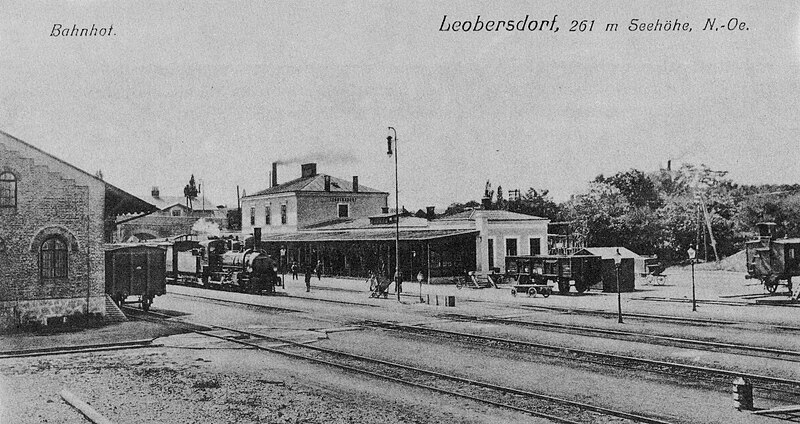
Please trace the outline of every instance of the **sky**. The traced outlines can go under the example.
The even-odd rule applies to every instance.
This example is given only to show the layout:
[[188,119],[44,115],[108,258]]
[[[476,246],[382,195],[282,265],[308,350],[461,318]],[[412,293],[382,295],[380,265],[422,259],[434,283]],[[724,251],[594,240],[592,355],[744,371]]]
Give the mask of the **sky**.
[[[279,161],[278,182],[300,177],[300,163],[316,162],[318,171],[346,179],[358,174],[360,184],[394,194],[394,159],[386,155],[387,127],[397,130],[400,204],[412,210],[435,204],[438,212],[451,203],[479,200],[487,180],[505,190],[547,189],[558,202],[585,190],[594,176],[632,169],[652,171],[671,163],[702,163],[727,172],[734,181],[747,184],[800,182],[799,126],[800,106],[800,5],[793,1],[514,1],[211,1],[0,1],[0,129],[93,174],[101,169],[107,181],[134,194],[145,195],[158,185],[162,194],[179,195],[193,173],[210,199],[235,207],[237,185],[250,194],[268,187],[272,161]],[[560,31],[440,31],[443,21],[553,20]],[[690,23],[692,32],[630,32],[630,20]],[[54,26],[112,28],[112,35],[89,37],[51,36]],[[572,20],[595,21],[592,31],[569,32]],[[717,25],[744,24],[744,29],[701,30],[710,17]],[[605,31],[608,23],[618,23],[617,31]]]

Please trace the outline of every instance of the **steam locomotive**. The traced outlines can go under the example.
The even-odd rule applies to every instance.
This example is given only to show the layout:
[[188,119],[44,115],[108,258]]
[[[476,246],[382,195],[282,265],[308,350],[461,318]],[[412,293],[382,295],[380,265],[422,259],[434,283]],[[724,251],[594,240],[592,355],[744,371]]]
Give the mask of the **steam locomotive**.
[[770,222],[756,223],[759,234],[758,239],[746,242],[747,279],[760,279],[768,292],[774,293],[781,281],[785,279],[790,295],[792,291],[792,277],[800,275],[800,238],[775,238],[774,231],[776,224]]
[[167,247],[166,270],[167,283],[173,284],[197,286],[214,289],[259,294],[274,294],[275,287],[284,285],[278,273],[277,263],[263,251],[245,246],[238,240],[230,238],[211,238],[206,241],[200,242],[189,240],[176,241]]

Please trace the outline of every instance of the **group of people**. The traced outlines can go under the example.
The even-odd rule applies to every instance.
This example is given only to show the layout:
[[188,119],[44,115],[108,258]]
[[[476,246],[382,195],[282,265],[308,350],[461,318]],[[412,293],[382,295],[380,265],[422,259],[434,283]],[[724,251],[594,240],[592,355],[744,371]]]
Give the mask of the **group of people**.
[[[304,268],[304,278],[307,292],[310,292],[312,276],[315,274],[321,282],[322,265],[322,261],[317,261],[317,265],[313,268],[311,264],[307,264]],[[301,267],[297,262],[293,262],[290,268],[292,275],[292,280],[297,280]]]

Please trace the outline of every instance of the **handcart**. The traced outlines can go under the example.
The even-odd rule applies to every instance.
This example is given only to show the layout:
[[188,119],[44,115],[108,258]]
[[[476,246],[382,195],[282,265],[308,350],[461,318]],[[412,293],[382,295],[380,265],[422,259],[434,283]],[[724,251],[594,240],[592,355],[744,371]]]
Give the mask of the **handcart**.
[[372,293],[370,294],[370,298],[378,298],[382,296],[384,299],[388,298],[388,291],[389,287],[392,283],[392,281],[386,277],[382,275],[378,275],[374,277],[375,284],[371,285]]
[[533,297],[539,294],[546,298],[554,291],[551,285],[540,283],[536,277],[533,277],[529,274],[518,274],[516,280],[511,289],[511,295],[516,297],[518,293],[526,293],[529,297]]

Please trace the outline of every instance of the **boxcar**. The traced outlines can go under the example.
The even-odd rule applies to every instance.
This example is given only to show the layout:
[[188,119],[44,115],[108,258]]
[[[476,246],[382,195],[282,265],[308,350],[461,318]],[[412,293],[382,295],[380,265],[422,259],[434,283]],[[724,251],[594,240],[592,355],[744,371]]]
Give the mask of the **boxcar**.
[[549,280],[557,284],[559,292],[566,293],[570,290],[570,283],[573,282],[577,291],[582,293],[601,281],[601,257],[594,255],[535,255],[531,256],[506,256],[506,271],[509,277],[517,279],[521,276],[530,276],[530,280],[536,284],[546,284]]
[[[165,264],[166,252],[162,247],[147,245],[112,245],[105,251],[106,291],[118,304],[131,303],[140,303],[143,310],[149,310],[155,296],[166,294]],[[127,300],[129,296],[134,296],[138,299],[131,302]]]

